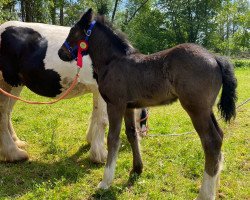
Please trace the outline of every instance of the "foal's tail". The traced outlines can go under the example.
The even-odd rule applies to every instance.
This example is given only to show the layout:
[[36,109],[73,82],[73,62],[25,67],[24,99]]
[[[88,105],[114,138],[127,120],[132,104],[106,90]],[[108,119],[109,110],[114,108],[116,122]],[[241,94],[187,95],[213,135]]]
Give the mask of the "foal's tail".
[[222,89],[221,98],[217,106],[218,106],[219,111],[221,112],[221,116],[223,117],[226,122],[229,122],[233,116],[235,119],[236,113],[236,108],[235,103],[237,99],[236,86],[237,88],[237,80],[234,73],[233,65],[226,59],[222,57],[216,57],[216,60],[221,69],[222,75],[222,85],[223,83]]

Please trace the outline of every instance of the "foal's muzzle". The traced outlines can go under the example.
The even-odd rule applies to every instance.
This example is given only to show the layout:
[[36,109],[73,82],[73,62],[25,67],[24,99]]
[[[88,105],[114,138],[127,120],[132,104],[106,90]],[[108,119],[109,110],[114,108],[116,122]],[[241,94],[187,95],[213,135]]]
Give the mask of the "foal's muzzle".
[[64,47],[61,47],[58,51],[58,56],[59,56],[61,60],[68,62],[73,60],[73,59],[70,54],[69,54],[67,50],[64,50]]

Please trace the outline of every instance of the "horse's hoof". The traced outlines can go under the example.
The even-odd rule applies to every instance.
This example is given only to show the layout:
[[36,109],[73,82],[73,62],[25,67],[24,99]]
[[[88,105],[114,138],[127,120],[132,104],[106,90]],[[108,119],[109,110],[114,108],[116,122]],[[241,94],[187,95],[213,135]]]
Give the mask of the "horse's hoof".
[[101,181],[98,185],[99,190],[100,189],[104,189],[107,190],[109,187],[109,185],[103,181]]
[[107,158],[107,150],[104,148],[100,148],[95,150],[95,152],[91,147],[90,152],[90,160],[95,163],[105,163]]
[[137,166],[133,166],[133,168],[130,172],[131,175],[136,174],[136,175],[140,175],[142,173],[143,169],[143,165],[139,165]]
[[16,139],[15,143],[19,148],[23,148],[28,145],[27,144],[25,141],[17,140]]
[[215,200],[215,197],[211,196],[205,197],[201,197],[200,195],[194,200]]
[[8,151],[12,153],[9,153],[1,152],[1,160],[7,162],[20,162],[25,161],[29,159],[29,157],[26,151],[23,150],[18,148],[15,148],[15,150]]

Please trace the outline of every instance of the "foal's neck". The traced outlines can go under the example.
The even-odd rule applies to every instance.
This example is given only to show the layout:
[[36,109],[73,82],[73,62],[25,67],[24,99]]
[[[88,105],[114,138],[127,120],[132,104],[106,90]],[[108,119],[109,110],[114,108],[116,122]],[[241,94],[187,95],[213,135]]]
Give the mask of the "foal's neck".
[[106,65],[107,65],[114,60],[121,57],[129,55],[136,52],[136,50],[130,45],[128,41],[117,34],[109,27],[105,25],[98,22],[97,21],[96,25],[89,42],[89,53],[91,58],[93,62],[94,67],[98,70]]

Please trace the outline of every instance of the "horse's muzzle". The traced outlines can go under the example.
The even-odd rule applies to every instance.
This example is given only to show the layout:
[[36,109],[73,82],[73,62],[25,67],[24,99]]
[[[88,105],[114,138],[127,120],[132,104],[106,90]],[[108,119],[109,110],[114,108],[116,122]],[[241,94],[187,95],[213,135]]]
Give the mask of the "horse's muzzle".
[[61,60],[68,62],[74,60],[70,57],[72,56],[61,47],[58,51],[58,56],[59,56]]

